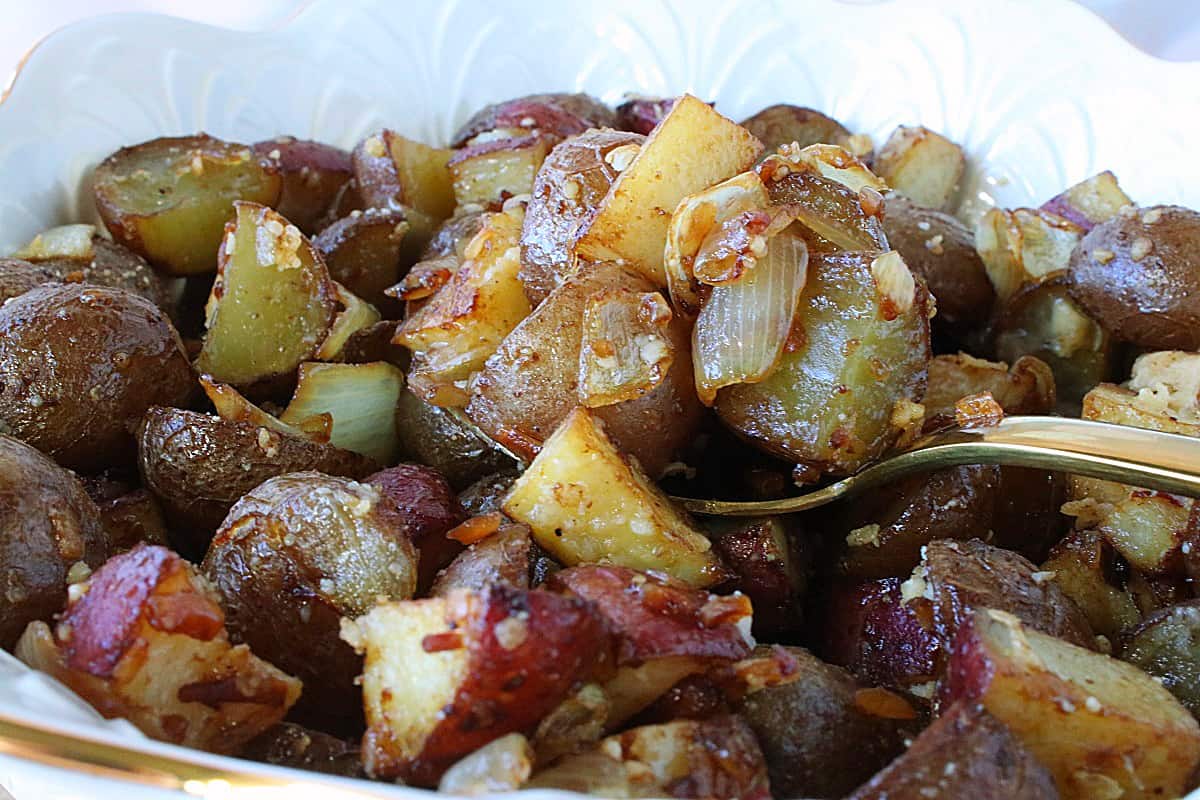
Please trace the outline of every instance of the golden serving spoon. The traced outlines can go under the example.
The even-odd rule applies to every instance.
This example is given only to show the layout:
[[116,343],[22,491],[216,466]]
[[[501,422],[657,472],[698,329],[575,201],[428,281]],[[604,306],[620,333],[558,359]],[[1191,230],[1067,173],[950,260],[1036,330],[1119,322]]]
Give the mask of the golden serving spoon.
[[1191,497],[1200,497],[1200,438],[1078,419],[1041,416],[1015,416],[1002,419],[994,425],[947,430],[920,439],[904,452],[872,464],[852,476],[822,488],[788,498],[763,501],[726,501],[689,498],[673,498],[693,513],[720,516],[753,516],[805,511],[873,489],[909,475],[965,464],[992,464],[1030,467],[1073,473]]

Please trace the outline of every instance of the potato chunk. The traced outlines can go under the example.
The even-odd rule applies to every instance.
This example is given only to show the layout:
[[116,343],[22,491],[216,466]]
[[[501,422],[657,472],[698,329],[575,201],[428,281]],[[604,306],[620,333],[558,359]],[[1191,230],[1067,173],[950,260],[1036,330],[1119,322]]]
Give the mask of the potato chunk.
[[506,734],[529,729],[587,679],[609,656],[610,643],[600,618],[584,601],[538,590],[525,591],[494,585],[478,592],[459,591],[443,597],[415,601],[382,603],[355,621],[343,621],[342,637],[366,657],[362,684],[368,724],[363,746],[367,773],[378,778],[400,778],[413,785],[434,786],[443,773],[460,758]]
[[473,144],[456,152],[447,162],[453,179],[454,196],[459,207],[471,205],[494,206],[502,203],[509,197],[529,194],[533,188],[534,178],[551,147],[552,140],[537,136],[521,136]]
[[701,587],[717,583],[725,574],[708,541],[647,477],[638,466],[615,449],[598,420],[586,409],[576,408],[546,442],[535,460],[514,484],[503,506],[506,514],[530,526],[538,543],[563,564],[607,562],[640,569],[656,569]]
[[102,219],[114,238],[168,273],[181,275],[211,272],[217,267],[218,251],[234,200],[273,205],[278,201],[283,183],[277,166],[268,159],[255,156],[250,148],[203,135],[157,139],[117,151],[97,167],[94,179],[95,203]]
[[1007,300],[1022,286],[1067,268],[1073,251],[1083,237],[1083,230],[1070,221],[1047,212],[1020,208],[1013,211],[993,208],[978,221],[975,231],[975,246],[984,263],[988,277],[1001,301]]
[[186,562],[164,547],[141,545],[110,560],[85,583],[73,588],[71,601],[54,631],[42,621],[30,624],[17,646],[17,656],[32,667],[47,672],[90,702],[106,717],[125,717],[152,738],[227,754],[279,722],[301,694],[300,682],[254,656],[246,645],[232,645],[225,630],[224,617],[212,587]]
[[749,132],[717,113],[707,104],[690,95],[683,95],[651,134],[641,148],[624,167],[577,243],[577,252],[581,257],[595,261],[623,259],[640,270],[660,288],[666,286],[663,253],[671,214],[682,199],[748,169],[760,154],[762,146]]
[[237,202],[235,221],[229,228],[220,248],[218,272],[208,304],[204,345],[195,365],[218,381],[243,387],[293,372],[301,362],[313,358],[332,326],[336,310],[334,285],[320,256],[301,232],[272,210],[258,204]]
[[1160,684],[1135,667],[1024,627],[1013,615],[993,610],[980,610],[960,629],[942,691],[943,701],[964,700],[978,702],[1003,723],[1052,772],[1062,797],[1068,800],[1106,796],[1126,798],[1177,797],[1185,793],[1200,762],[1200,725]]
[[922,402],[926,410],[926,421],[953,421],[955,414],[955,404],[962,398],[988,391],[1007,414],[1048,414],[1053,411],[1056,401],[1054,376],[1048,365],[1033,356],[1023,356],[1010,367],[1002,362],[991,362],[961,352],[955,355],[938,355],[930,362],[927,390]]
[[965,167],[965,156],[961,147],[943,136],[923,127],[899,126],[875,156],[874,170],[889,186],[918,203],[936,209],[946,209],[954,198]]

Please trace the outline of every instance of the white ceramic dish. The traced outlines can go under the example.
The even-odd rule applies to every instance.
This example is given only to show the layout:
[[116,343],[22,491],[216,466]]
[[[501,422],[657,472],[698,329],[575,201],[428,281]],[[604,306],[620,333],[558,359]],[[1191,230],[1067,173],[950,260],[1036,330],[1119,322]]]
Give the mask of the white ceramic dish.
[[[1010,206],[1036,204],[1099,169],[1113,169],[1134,199],[1200,206],[1193,133],[1200,121],[1200,63],[1168,63],[1145,55],[1124,41],[1101,20],[1066,0],[946,0],[725,2],[721,0],[610,0],[600,3],[462,0],[413,4],[371,0],[317,0],[280,30],[249,35],[158,16],[124,15],[89,19],[54,34],[33,51],[0,108],[0,251],[8,253],[47,225],[93,217],[85,177],[98,160],[120,146],[159,136],[204,130],[232,140],[253,141],[284,132],[347,146],[384,124],[426,141],[441,142],[468,113],[487,102],[537,91],[586,90],[614,102],[627,90],[657,96],[690,90],[736,120],[774,102],[788,101],[819,108],[880,142],[897,123],[920,122],[962,143],[974,161],[966,183],[968,199]],[[0,653],[0,714],[57,723],[118,738],[140,736],[125,723],[104,723],[79,700]],[[107,798],[165,800],[179,793],[102,781],[0,755],[0,785],[19,799]],[[371,786],[378,796],[418,796],[410,790]],[[190,792],[220,798],[222,786],[196,784]],[[308,796],[285,790],[264,792],[257,797]],[[331,782],[321,794],[336,798],[339,786]]]

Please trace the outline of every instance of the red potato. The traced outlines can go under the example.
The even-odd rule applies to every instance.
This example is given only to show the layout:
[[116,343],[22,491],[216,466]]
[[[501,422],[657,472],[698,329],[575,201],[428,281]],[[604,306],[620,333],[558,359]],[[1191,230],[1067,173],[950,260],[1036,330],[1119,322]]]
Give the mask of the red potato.
[[74,590],[67,609],[54,629],[41,622],[30,624],[15,651],[27,665],[49,673],[96,707],[105,717],[124,717],[152,738],[221,753],[233,753],[249,740],[278,723],[300,695],[301,683],[256,657],[245,645],[233,645],[229,640],[215,592],[190,564],[163,547],[141,545],[128,552],[114,557]]
[[401,274],[402,257],[409,227],[404,214],[399,210],[372,208],[362,212],[354,212],[324,228],[313,239],[313,245],[325,261],[330,277],[364,300],[390,312],[399,310],[394,301],[384,294],[384,290],[396,283]]
[[648,135],[669,112],[678,98],[665,98],[634,96],[626,96],[629,98],[615,108],[616,117],[615,128],[643,135]]
[[529,194],[532,190],[535,176],[553,145],[553,140],[548,137],[522,135],[469,145],[456,152],[447,163],[452,176],[455,197],[458,207],[482,206],[486,208],[497,208],[510,197]]
[[1183,796],[1191,787],[1200,759],[1200,726],[1187,710],[1160,684],[1137,668],[1027,628],[1016,617],[1001,611],[979,610],[959,628],[945,679],[938,692],[944,706],[959,700],[983,704],[1052,774],[1064,800],[1101,797],[1140,798]]
[[749,597],[754,608],[753,631],[756,636],[771,638],[798,630],[802,621],[802,605],[808,585],[813,553],[792,518],[779,516],[738,520],[716,526],[714,548],[723,561],[738,576],[727,585]]
[[452,763],[503,735],[530,729],[611,658],[611,641],[602,618],[583,600],[540,590],[521,591],[495,584],[478,592],[458,591],[447,597],[380,604],[362,618],[343,622],[342,637],[366,657],[362,683],[368,728],[362,742],[367,773],[376,778],[400,778],[413,785],[433,786]]
[[525,96],[485,106],[470,117],[451,137],[451,147],[460,147],[481,134],[499,130],[508,133],[537,133],[562,138],[582,133],[590,128],[614,127],[616,120],[612,110],[597,99],[585,94],[550,93]]
[[500,528],[480,541],[471,544],[444,569],[439,572],[428,594],[433,597],[446,596],[458,589],[481,590],[492,584],[499,584],[518,589],[530,589],[539,549],[533,541],[527,526],[502,524]]
[[1084,613],[1095,632],[1115,642],[1121,631],[1138,623],[1142,615],[1129,584],[1131,575],[1130,566],[1101,534],[1091,530],[1072,532],[1055,545],[1041,568],[1045,572],[1053,573],[1053,579]]
[[239,757],[281,766],[346,777],[362,778],[364,775],[358,746],[340,738],[290,722],[284,722],[253,739],[238,753]]
[[848,800],[926,800],[970,798],[974,800],[1057,800],[1059,794],[1050,773],[1003,725],[980,706],[968,703],[959,703],[947,710],[917,737],[907,751],[850,796]]
[[282,190],[275,209],[304,233],[311,236],[318,232],[323,217],[334,204],[339,194],[352,178],[353,173],[350,154],[345,150],[310,140],[301,140],[291,136],[281,136],[253,144],[252,149],[256,155],[267,158],[276,165],[282,178]]
[[445,536],[447,532],[467,518],[451,486],[437,470],[420,464],[399,464],[368,476],[365,480],[388,497],[400,512],[391,522],[411,540],[420,553],[418,586],[423,591],[431,585],[439,570],[447,566],[462,549],[461,545]]
[[1134,203],[1119,186],[1115,175],[1110,171],[1104,171],[1070,187],[1042,205],[1040,209],[1067,219],[1085,232],[1115,216],[1124,207]]

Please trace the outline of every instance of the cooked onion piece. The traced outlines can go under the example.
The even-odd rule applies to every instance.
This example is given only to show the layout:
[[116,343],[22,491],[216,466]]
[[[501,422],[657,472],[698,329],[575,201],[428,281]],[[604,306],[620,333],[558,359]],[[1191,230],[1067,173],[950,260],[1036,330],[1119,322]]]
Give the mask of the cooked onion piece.
[[580,401],[587,407],[610,405],[644,395],[663,381],[676,356],[668,330],[673,312],[660,293],[614,289],[600,292],[592,297],[584,312],[580,359],[579,389]]
[[865,187],[880,192],[888,190],[887,184],[870,170],[860,159],[841,147],[833,144],[813,144],[806,147],[800,147],[793,143],[779,146],[777,155],[767,157],[776,161],[775,170],[781,162],[792,168],[806,168],[814,170],[827,179],[833,180],[855,192],[859,192]]
[[378,310],[371,304],[363,300],[339,283],[333,281],[334,293],[337,301],[342,307],[335,318],[324,341],[316,352],[316,358],[323,361],[336,360],[341,354],[347,342],[354,334],[379,322],[382,317]]
[[304,425],[306,420],[328,415],[332,421],[329,442],[336,447],[371,457],[383,465],[395,462],[399,446],[395,412],[404,383],[404,377],[400,370],[384,361],[364,364],[327,364],[308,362],[299,367],[299,381],[294,396],[279,420],[287,424]]
[[330,414],[322,414],[299,420],[294,425],[286,423],[252,403],[231,386],[216,382],[208,375],[201,375],[199,381],[205,393],[222,420],[235,423],[246,423],[288,435],[300,437],[318,443],[329,443],[332,424]]

